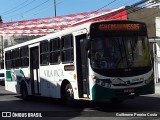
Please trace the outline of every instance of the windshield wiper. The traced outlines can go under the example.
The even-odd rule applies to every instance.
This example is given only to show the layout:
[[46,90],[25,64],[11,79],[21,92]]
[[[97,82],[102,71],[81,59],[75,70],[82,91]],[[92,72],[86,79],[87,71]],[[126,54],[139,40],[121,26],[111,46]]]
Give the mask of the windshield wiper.
[[122,61],[123,59],[122,50],[121,49],[120,40],[118,40],[119,49],[120,51]]
[[126,63],[127,61],[127,66],[129,69],[129,63],[128,62],[126,49],[124,42],[124,37],[122,40],[125,53]]
[[131,39],[130,41],[131,49],[132,55],[132,59],[134,62],[134,54],[133,49],[134,51]]

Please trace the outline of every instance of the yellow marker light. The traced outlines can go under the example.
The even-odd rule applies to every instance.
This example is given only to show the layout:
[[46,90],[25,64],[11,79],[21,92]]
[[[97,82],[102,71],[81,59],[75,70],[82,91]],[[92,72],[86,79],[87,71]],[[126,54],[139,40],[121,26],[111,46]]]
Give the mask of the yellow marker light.
[[77,76],[75,73],[73,76],[74,80],[76,80]]

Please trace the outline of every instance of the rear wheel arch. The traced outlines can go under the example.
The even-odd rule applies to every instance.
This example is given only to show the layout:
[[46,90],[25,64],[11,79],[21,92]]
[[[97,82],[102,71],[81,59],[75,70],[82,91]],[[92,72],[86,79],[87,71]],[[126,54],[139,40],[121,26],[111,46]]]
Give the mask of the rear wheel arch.
[[68,105],[71,106],[73,105],[75,101],[74,98],[74,92],[72,84],[67,80],[65,80],[62,82],[61,91],[61,97],[63,102]]
[[73,88],[71,84],[68,80],[64,80],[61,85],[61,96],[62,100],[66,105],[73,106],[75,105],[74,94]]
[[64,91],[67,84],[71,84],[70,83],[67,79],[64,79],[61,84],[61,98],[65,97],[64,96]]
[[26,83],[23,79],[20,83],[20,91],[22,91],[22,88],[25,87],[27,88]]
[[23,81],[25,80],[21,81],[20,88],[20,92],[22,96],[22,99],[26,99],[24,100],[28,99],[28,91],[27,86],[25,81]]

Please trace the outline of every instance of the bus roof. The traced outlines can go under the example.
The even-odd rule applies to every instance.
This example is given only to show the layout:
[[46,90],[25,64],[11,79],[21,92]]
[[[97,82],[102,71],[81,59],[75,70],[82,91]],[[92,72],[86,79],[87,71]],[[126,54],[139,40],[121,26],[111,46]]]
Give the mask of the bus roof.
[[4,51],[6,51],[14,49],[28,45],[29,45],[45,40],[47,40],[63,36],[69,34],[70,34],[76,31],[85,29],[89,30],[87,31],[90,32],[89,29],[90,25],[93,23],[98,23],[108,21],[125,21],[136,22],[143,23],[143,22],[128,20],[104,20],[106,21],[102,20],[104,21],[97,21],[85,23],[77,26],[68,28],[58,32],[46,35],[42,37],[36,38],[32,40],[30,40],[26,42],[21,43],[10,47],[5,48]]
[[89,30],[89,27],[92,22],[88,22],[90,23],[87,23],[73,27],[68,28],[58,32],[50,34],[37,38],[30,40],[26,42],[21,43],[10,47],[5,48],[4,51],[6,51],[21,47],[32,44],[45,40],[47,40],[63,36],[68,34],[72,34],[71,33],[76,31],[85,29]]

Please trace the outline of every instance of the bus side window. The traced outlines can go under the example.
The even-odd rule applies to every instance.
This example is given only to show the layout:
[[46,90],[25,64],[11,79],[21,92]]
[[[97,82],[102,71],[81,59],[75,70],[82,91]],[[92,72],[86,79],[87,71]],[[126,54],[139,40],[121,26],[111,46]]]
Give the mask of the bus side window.
[[20,55],[20,49],[18,48],[14,49],[11,51],[11,68],[19,68],[21,66]]
[[51,39],[50,42],[50,63],[53,64],[59,64],[61,59],[60,54],[60,39],[58,38],[54,38],[56,39]]
[[5,54],[5,59],[6,69],[10,69],[12,66],[11,53],[11,51],[7,51]]
[[73,54],[74,56],[73,51],[73,36],[71,35],[66,35],[68,36],[64,36],[61,38],[62,42],[62,61],[63,63],[68,62],[73,62],[74,58]]
[[15,59],[14,60],[15,64],[15,68],[17,68],[21,66],[20,55],[20,49],[18,48],[16,49],[15,50]]
[[20,57],[21,63],[21,67],[28,67],[29,65],[29,55],[28,46],[26,46],[21,48],[20,49]]
[[11,59],[12,63],[10,64],[12,64],[11,68],[15,68],[15,59],[14,61],[15,55],[15,50],[11,50]]
[[46,40],[40,43],[40,64],[43,65],[49,65],[49,44],[48,40]]

